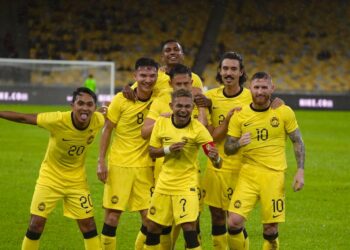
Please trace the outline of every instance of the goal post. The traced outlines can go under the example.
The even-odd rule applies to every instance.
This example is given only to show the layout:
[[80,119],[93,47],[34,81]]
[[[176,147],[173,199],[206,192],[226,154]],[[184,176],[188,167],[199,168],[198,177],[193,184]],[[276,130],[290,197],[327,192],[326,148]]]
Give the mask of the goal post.
[[92,74],[96,82],[97,89],[96,92],[100,103],[111,100],[115,93],[115,63],[107,61],[77,61],[55,60],[25,59],[14,59],[0,58],[0,103],[16,103],[47,104],[66,104],[74,89],[83,85],[88,75]]

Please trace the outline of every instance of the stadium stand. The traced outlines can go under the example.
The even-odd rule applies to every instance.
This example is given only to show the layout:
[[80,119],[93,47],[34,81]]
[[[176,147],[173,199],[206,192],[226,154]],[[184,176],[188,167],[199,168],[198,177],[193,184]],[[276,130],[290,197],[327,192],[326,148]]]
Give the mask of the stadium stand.
[[[216,86],[215,77],[218,58],[225,51],[232,50],[240,52],[244,57],[248,76],[257,71],[267,71],[271,73],[279,90],[290,92],[297,91],[316,92],[350,92],[350,65],[349,61],[350,25],[349,21],[350,7],[345,0],[325,1],[279,1],[275,0],[267,1],[245,0],[247,1],[229,1],[214,52],[203,73],[205,84],[210,87]],[[151,0],[146,3],[140,1],[132,0],[127,2],[119,1],[89,1],[88,5],[77,1],[29,1],[28,22],[30,33],[30,57],[41,59],[90,60],[114,60],[117,66],[116,85],[123,85],[130,79],[134,61],[141,56],[150,56],[160,61],[160,42],[170,38],[177,38],[183,45],[187,56],[185,64],[193,65],[209,17],[212,1],[193,1],[189,4],[183,0],[171,1],[165,0],[159,1]]]

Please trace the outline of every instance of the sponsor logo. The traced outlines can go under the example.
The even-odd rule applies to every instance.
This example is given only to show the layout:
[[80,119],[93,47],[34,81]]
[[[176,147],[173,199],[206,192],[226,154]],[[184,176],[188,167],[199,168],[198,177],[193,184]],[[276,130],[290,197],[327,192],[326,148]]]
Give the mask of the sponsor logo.
[[153,215],[156,213],[156,208],[152,206],[151,208],[150,206],[149,212],[152,216]]
[[164,137],[164,140],[167,141],[171,140],[171,137]]
[[234,207],[238,209],[239,208],[241,207],[241,201],[240,200],[236,200],[234,203]]
[[117,204],[119,200],[118,196],[114,195],[111,199],[112,204]]
[[182,215],[180,215],[179,218],[183,218],[188,215],[186,214]]
[[272,117],[270,121],[271,126],[274,127],[278,127],[279,125],[279,119],[276,117]]
[[242,124],[246,127],[252,124],[252,122],[248,122],[246,123]]
[[86,210],[86,214],[88,214],[94,209],[89,209],[91,210]]
[[46,206],[44,202],[41,202],[38,206],[38,210],[40,211],[44,211],[46,208]]

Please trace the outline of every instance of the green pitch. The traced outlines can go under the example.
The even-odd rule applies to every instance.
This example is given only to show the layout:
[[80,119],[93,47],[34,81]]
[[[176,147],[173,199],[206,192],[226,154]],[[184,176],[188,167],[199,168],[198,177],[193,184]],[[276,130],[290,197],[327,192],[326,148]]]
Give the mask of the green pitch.
[[[290,141],[287,149],[289,168],[287,174],[286,188],[287,192],[287,206],[286,223],[280,225],[280,237],[281,249],[350,249],[350,215],[350,159],[349,155],[350,143],[350,137],[348,133],[350,126],[350,112],[297,111],[296,113],[306,146],[306,172],[305,189],[295,194],[291,187],[292,179],[296,168]],[[1,201],[0,205],[1,217],[0,249],[19,249],[28,225],[31,198],[41,162],[44,156],[49,134],[43,129],[37,127],[0,120],[0,175],[1,183],[0,187]],[[84,249],[82,236],[75,222],[62,216],[62,205],[60,202],[48,220],[44,233],[41,238],[40,249]],[[96,210],[95,215],[99,233],[101,231],[103,220],[102,200],[103,186],[95,175],[99,140],[97,139],[88,153],[87,166],[88,178]],[[133,249],[133,244],[140,225],[139,214],[126,212],[122,217],[117,233],[118,239],[118,249],[124,250]],[[261,249],[262,239],[259,208],[251,214],[247,224],[247,228],[250,239],[251,249]],[[30,113],[59,110],[66,110],[70,107],[0,105],[0,110],[10,110]],[[211,249],[210,232],[211,228],[208,210],[206,207],[201,218],[201,222],[203,249]],[[182,236],[178,241],[176,249],[183,249],[183,241]],[[206,160],[202,157],[202,163]]]

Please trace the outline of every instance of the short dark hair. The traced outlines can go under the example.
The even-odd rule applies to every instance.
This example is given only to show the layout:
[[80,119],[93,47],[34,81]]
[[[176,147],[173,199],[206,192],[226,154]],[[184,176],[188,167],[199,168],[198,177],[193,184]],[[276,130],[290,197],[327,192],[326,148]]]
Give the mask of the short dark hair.
[[239,61],[240,69],[243,73],[241,77],[240,75],[239,82],[240,86],[241,86],[246,82],[247,78],[248,78],[246,73],[245,70],[243,62],[243,58],[239,53],[235,52],[227,52],[221,57],[217,71],[218,70],[216,77],[216,79],[221,85],[223,82],[222,77],[220,74],[220,72],[222,65],[223,60],[228,59],[236,60]]
[[175,64],[174,67],[173,66],[168,74],[171,80],[172,79],[173,79],[175,75],[180,74],[186,74],[190,76],[191,78],[192,76],[192,72],[190,68],[182,64]]
[[266,72],[257,72],[252,76],[251,81],[252,81],[256,79],[264,79],[268,80],[272,82],[272,78],[271,75]]
[[162,42],[161,45],[161,51],[163,51],[165,45],[167,45],[169,43],[177,43],[180,47],[183,52],[183,48],[179,41],[175,39],[169,39],[167,40]]
[[81,94],[81,93],[85,93],[91,96],[93,99],[96,105],[97,101],[97,97],[95,93],[91,90],[88,88],[84,87],[80,87],[78,88],[73,92],[73,97],[72,102],[73,104],[76,100],[77,96]]
[[154,67],[158,70],[159,67],[157,62],[154,60],[150,58],[144,57],[140,58],[135,62],[135,70],[136,70],[140,67],[146,67],[144,66]]
[[176,98],[181,97],[188,97],[192,99],[193,97],[191,92],[187,90],[183,89],[178,89],[180,90],[173,91],[171,95],[171,97],[172,103]]

